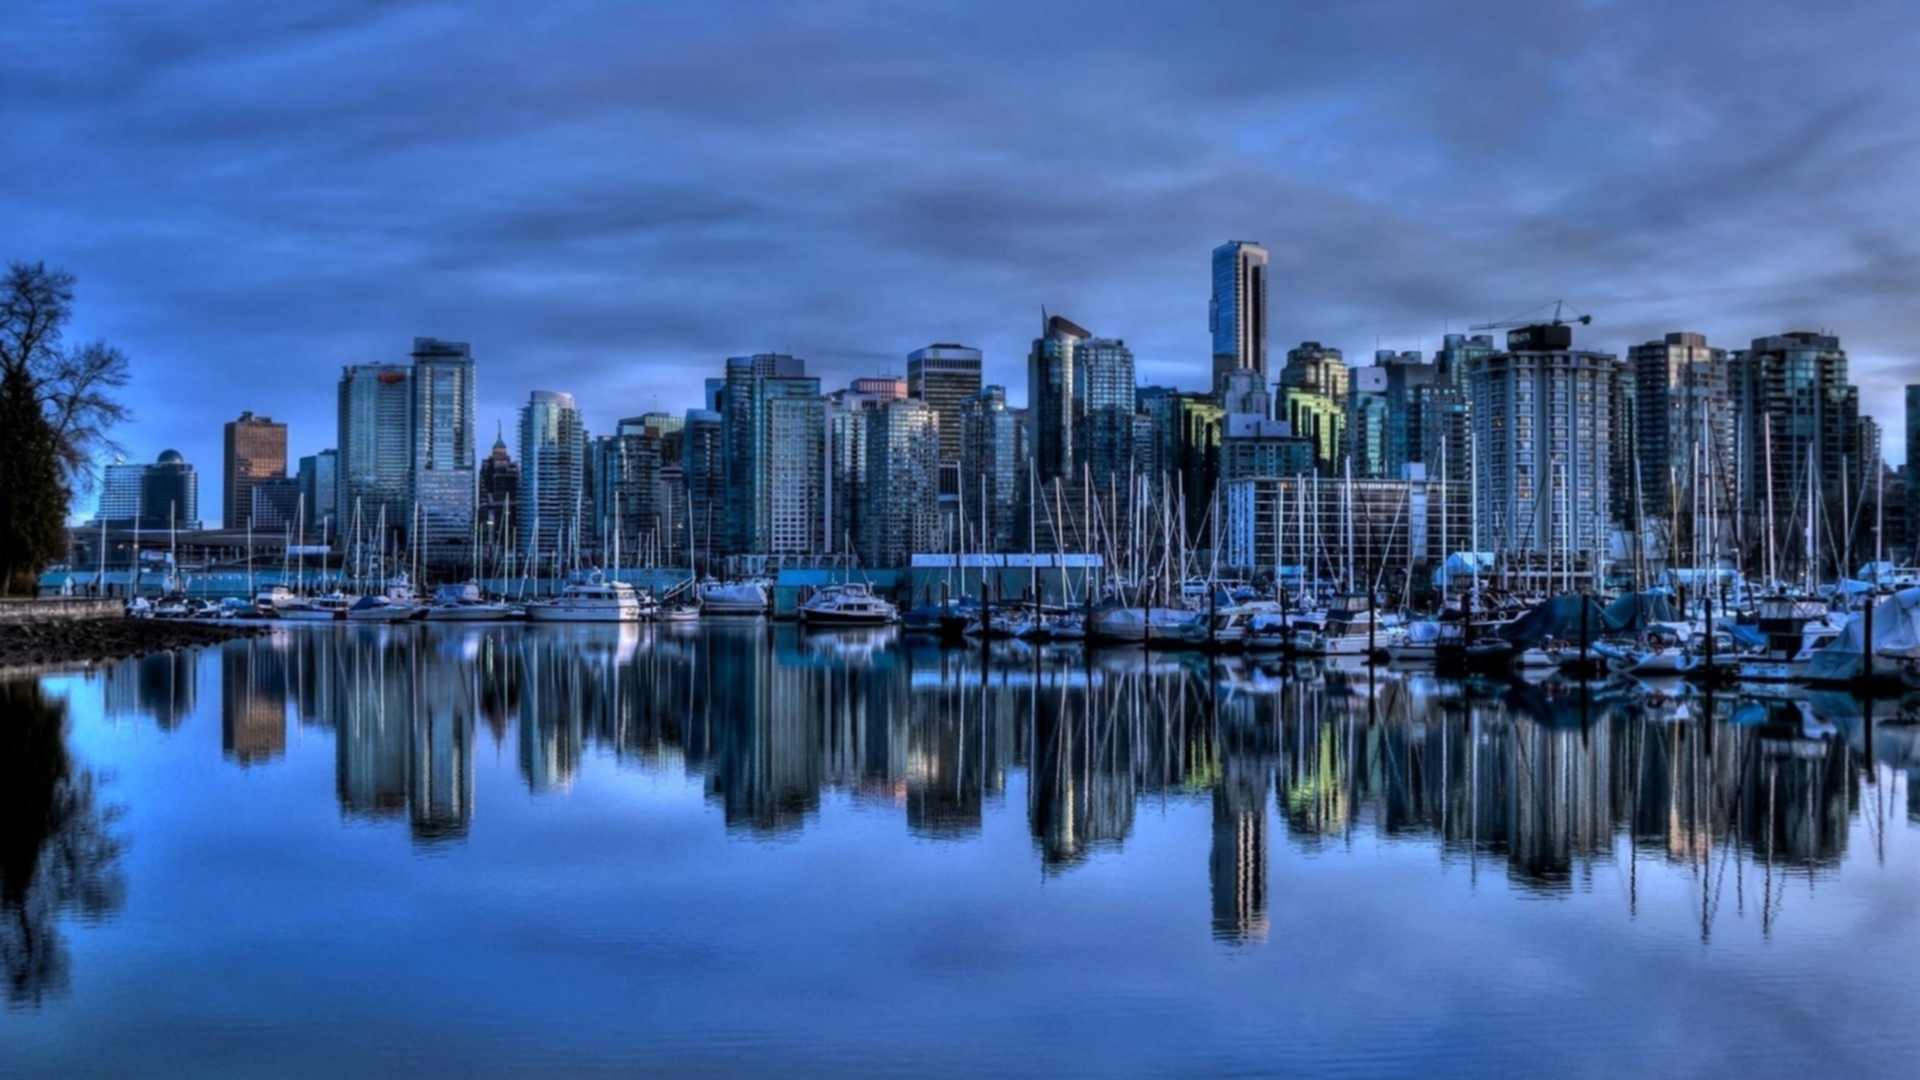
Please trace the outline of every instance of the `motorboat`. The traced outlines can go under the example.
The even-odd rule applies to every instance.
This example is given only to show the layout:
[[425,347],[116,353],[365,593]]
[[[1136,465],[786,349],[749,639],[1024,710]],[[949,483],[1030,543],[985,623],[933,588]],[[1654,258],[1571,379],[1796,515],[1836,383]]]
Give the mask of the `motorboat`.
[[1296,629],[1293,644],[1296,652],[1308,655],[1349,656],[1366,656],[1377,650],[1399,643],[1405,632],[1399,628],[1386,625],[1372,608],[1330,608],[1323,624],[1318,627],[1302,626]]
[[504,620],[513,616],[513,607],[503,602],[488,601],[484,598],[476,582],[469,582],[459,585],[443,586],[436,590],[433,603],[427,609],[425,617],[428,621],[445,622],[470,622]]
[[344,619],[347,611],[353,603],[352,599],[337,591],[333,591],[322,595],[281,606],[278,610],[277,617],[297,621],[332,621]]
[[697,621],[702,616],[702,608],[689,604],[676,604],[657,609],[652,616],[656,621],[666,623],[681,623]]
[[412,605],[400,602],[384,595],[367,595],[353,602],[347,609],[344,617],[349,621],[378,622],[401,622],[413,618],[417,609]]
[[299,599],[292,590],[283,585],[277,585],[262,589],[254,597],[253,605],[258,614],[267,617],[277,617],[282,609],[298,603]]
[[1208,628],[1203,613],[1180,608],[1115,606],[1095,610],[1087,637],[1096,641],[1134,644],[1193,645],[1206,641]]
[[632,623],[642,621],[647,614],[648,602],[632,585],[621,581],[607,581],[596,573],[587,579],[567,585],[557,597],[527,602],[525,608],[527,617],[536,622]]
[[767,586],[762,580],[732,583],[706,582],[699,592],[699,607],[702,615],[765,615],[770,608],[770,596]]
[[799,606],[798,615],[801,624],[810,627],[864,626],[890,625],[898,620],[898,609],[894,604],[874,595],[866,584],[850,583],[822,587]]
[[1434,663],[1448,643],[1454,640],[1464,641],[1460,623],[1443,623],[1437,620],[1426,619],[1410,622],[1399,641],[1386,647],[1390,662],[1398,664]]

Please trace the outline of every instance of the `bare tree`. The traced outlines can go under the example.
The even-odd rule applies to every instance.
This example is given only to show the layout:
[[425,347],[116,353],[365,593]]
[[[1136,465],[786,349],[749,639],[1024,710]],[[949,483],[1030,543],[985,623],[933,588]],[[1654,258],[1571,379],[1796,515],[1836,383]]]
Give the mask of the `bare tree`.
[[131,420],[131,410],[116,398],[128,381],[128,360],[122,352],[100,340],[70,348],[63,339],[72,315],[74,275],[39,263],[10,263],[0,286],[0,379],[22,379],[27,383],[51,427],[62,477],[71,490],[84,490],[93,483],[96,458],[119,449],[108,434],[115,425]]

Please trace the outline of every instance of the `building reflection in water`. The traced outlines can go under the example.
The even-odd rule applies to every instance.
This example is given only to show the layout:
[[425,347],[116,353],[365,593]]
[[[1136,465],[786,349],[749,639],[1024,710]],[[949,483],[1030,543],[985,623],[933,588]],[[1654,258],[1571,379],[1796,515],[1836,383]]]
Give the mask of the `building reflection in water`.
[[[1860,818],[1863,777],[1905,785],[1904,818],[1920,822],[1913,780],[1920,767],[1910,728],[1887,727],[1870,748],[1863,716],[1831,718],[1833,703],[1720,699],[1671,701],[1650,716],[1640,699],[1561,684],[1460,683],[1419,676],[1324,673],[1124,651],[940,650],[881,633],[816,634],[750,624],[598,627],[353,627],[234,643],[221,650],[225,748],[244,764],[284,753],[286,710],[336,735],[338,803],[349,819],[405,820],[421,843],[462,838],[472,824],[475,729],[513,743],[522,780],[535,794],[569,789],[590,753],[698,779],[730,829],[752,836],[787,836],[805,828],[829,792],[899,815],[911,835],[937,841],[977,837],[988,808],[1004,801],[1010,775],[1025,771],[1026,819],[1042,870],[1060,874],[1127,841],[1142,799],[1211,806],[1211,930],[1222,941],[1253,944],[1267,937],[1271,844],[1337,853],[1361,834],[1437,847],[1443,861],[1546,895],[1588,888],[1599,868],[1623,869],[1635,888],[1644,862],[1695,869],[1701,882],[1754,872],[1764,915],[1789,872],[1819,873],[1839,865]],[[157,717],[175,717],[192,698],[191,672],[141,666],[109,686]],[[1703,930],[1718,907],[1705,896]]]

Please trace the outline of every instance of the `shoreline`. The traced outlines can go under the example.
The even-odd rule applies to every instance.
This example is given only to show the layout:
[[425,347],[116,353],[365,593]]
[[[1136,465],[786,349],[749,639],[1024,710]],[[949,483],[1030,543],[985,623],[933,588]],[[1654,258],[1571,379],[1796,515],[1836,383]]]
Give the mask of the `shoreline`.
[[117,617],[63,621],[41,621],[0,625],[0,677],[11,678],[108,663],[174,649],[203,647],[270,632],[267,626],[226,623],[219,624]]

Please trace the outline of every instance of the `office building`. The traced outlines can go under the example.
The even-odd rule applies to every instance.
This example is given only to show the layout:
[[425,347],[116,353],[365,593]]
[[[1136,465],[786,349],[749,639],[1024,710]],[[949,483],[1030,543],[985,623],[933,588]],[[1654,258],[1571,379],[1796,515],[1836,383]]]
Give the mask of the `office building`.
[[1391,421],[1388,391],[1388,373],[1385,367],[1377,365],[1354,369],[1351,373],[1346,417],[1344,422],[1347,466],[1355,477],[1380,478],[1388,475],[1388,429]]
[[723,418],[721,412],[705,409],[689,409],[681,432],[682,468],[686,504],[692,532],[687,541],[695,568],[705,572],[710,571],[716,537],[724,537],[727,481]]
[[248,519],[253,532],[265,534],[289,534],[297,527],[302,503],[302,487],[298,477],[277,477],[256,480],[252,486]]
[[1710,347],[1701,333],[1676,332],[1629,349],[1628,362],[1633,371],[1636,475],[1627,478],[1639,491],[1640,532],[1665,538],[1681,551],[1692,551],[1697,516],[1710,510],[1718,517],[1725,506],[1720,497],[1708,502],[1709,486],[1722,497],[1728,492],[1735,463],[1734,419],[1731,411],[1728,361],[1724,350]]
[[1578,583],[1580,574],[1597,575],[1609,547],[1615,387],[1622,366],[1613,355],[1572,349],[1569,329],[1558,327],[1529,327],[1509,334],[1509,350],[1477,359],[1467,376],[1478,472],[1474,506],[1482,548],[1525,557],[1524,567],[1552,565],[1559,587]]
[[1264,375],[1256,368],[1240,368],[1220,375],[1215,388],[1224,411],[1230,415],[1250,415],[1269,419],[1273,413],[1272,398]]
[[863,564],[878,568],[904,568],[910,564],[912,555],[940,550],[939,478],[940,436],[937,412],[924,401],[902,398],[884,401],[866,418],[867,464],[860,518],[860,554]]
[[488,456],[479,463],[477,487],[477,531],[483,543],[496,553],[508,546],[514,531],[511,521],[520,483],[520,467],[513,459],[502,430],[497,428],[496,439]]
[[1315,456],[1312,441],[1293,436],[1287,424],[1262,415],[1227,413],[1223,421],[1219,471],[1222,484],[1240,479],[1299,475],[1314,472]]
[[804,360],[781,353],[729,358],[723,393],[729,551],[734,554],[818,554],[826,551],[827,502],[826,409],[818,378],[806,375]]
[[[1829,578],[1841,570],[1849,540],[1837,523],[1848,520],[1844,507],[1848,492],[1857,498],[1864,475],[1858,390],[1849,383],[1848,358],[1837,336],[1805,332],[1793,332],[1754,340],[1750,349],[1737,352],[1729,362],[1733,410],[1740,426],[1736,436],[1745,516],[1756,525],[1745,533],[1761,538],[1756,550],[1747,551],[1751,565],[1761,567],[1766,576]],[[1814,540],[1816,566],[1808,567],[1804,552],[1810,529]],[[1771,536],[1766,535],[1767,521],[1774,523]]]
[[[381,550],[389,538],[401,537],[411,518],[410,486],[411,478],[412,366],[403,364],[367,364],[344,367],[338,390],[338,471],[335,534],[348,543],[356,536],[370,540],[374,550]],[[374,535],[384,527],[386,536]]]
[[1316,448],[1316,467],[1324,476],[1339,474],[1346,447],[1345,428],[1349,375],[1341,350],[1309,341],[1289,351],[1276,392],[1276,417],[1288,423],[1293,433],[1312,441]]
[[679,534],[675,520],[683,510],[676,492],[668,493],[663,486],[667,438],[641,417],[619,420],[614,434],[589,441],[589,500],[593,508],[594,546],[608,566],[654,565],[663,559]]
[[1232,241],[1215,248],[1212,254],[1212,295],[1209,312],[1209,324],[1213,345],[1213,387],[1218,388],[1225,373],[1247,368],[1269,378],[1267,355],[1267,286],[1268,252],[1253,242]]
[[246,528],[251,519],[253,503],[252,488],[261,480],[287,477],[287,425],[275,422],[269,417],[257,417],[251,412],[243,412],[238,419],[224,424],[223,503],[223,524],[227,529]]
[[178,451],[166,450],[159,455],[155,463],[146,468],[142,477],[141,510],[138,524],[141,529],[165,529],[196,530],[200,528],[198,476],[195,469]]
[[116,462],[104,466],[99,497],[93,524],[131,525],[142,516],[143,490],[148,465]]
[[1040,482],[1071,478],[1076,471],[1075,441],[1076,387],[1076,351],[1079,344],[1092,336],[1089,332],[1057,314],[1046,321],[1042,336],[1034,341],[1029,355],[1028,378],[1028,444]]
[[335,516],[338,499],[338,452],[332,448],[299,459],[298,474],[301,496],[298,527],[301,536],[325,536],[330,538],[338,532]]
[[855,380],[854,386],[829,395],[826,404],[827,479],[828,491],[824,504],[829,515],[824,532],[828,552],[856,551],[864,541],[862,517],[866,496],[866,482],[869,458],[868,425],[873,413],[893,398],[858,389],[861,383],[871,384],[882,380]]
[[583,533],[595,527],[587,518],[584,486],[586,438],[581,415],[571,394],[548,391],[532,391],[528,403],[519,410],[520,454],[519,494],[515,501],[515,526],[519,558],[530,561],[537,573],[567,567],[568,556]]
[[1025,482],[1026,465],[1019,413],[1007,406],[1004,387],[989,386],[963,400],[960,409],[961,449],[958,469],[964,480],[959,495],[959,521],[967,529],[958,546],[963,551],[1001,553],[1019,550],[1025,545],[1018,533],[1021,496]]
[[417,524],[419,532],[412,539],[422,561],[430,565],[466,565],[470,560],[476,505],[475,417],[474,363],[469,344],[416,336],[412,351],[409,500],[412,504],[409,531]]
[[912,352],[908,355],[907,372],[908,392],[910,396],[926,402],[935,409],[941,429],[941,459],[950,479],[957,477],[956,467],[961,455],[960,418],[962,402],[982,389],[982,355],[980,350],[957,344],[936,343]]
[[1077,342],[1073,350],[1074,456],[1078,473],[1098,488],[1106,488],[1113,479],[1126,477],[1132,458],[1132,432],[1135,410],[1135,360],[1124,340],[1088,337]]
[[1241,576],[1272,576],[1293,588],[1354,588],[1380,581],[1390,594],[1398,590],[1412,573],[1416,584],[1431,581],[1430,569],[1443,563],[1449,552],[1466,549],[1471,527],[1469,485],[1430,478],[1421,465],[1411,465],[1402,479],[1353,479],[1306,476],[1239,478],[1223,482],[1224,543],[1220,565]]

